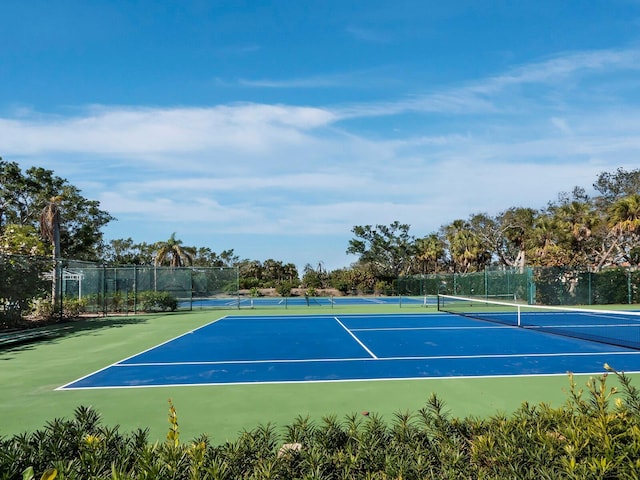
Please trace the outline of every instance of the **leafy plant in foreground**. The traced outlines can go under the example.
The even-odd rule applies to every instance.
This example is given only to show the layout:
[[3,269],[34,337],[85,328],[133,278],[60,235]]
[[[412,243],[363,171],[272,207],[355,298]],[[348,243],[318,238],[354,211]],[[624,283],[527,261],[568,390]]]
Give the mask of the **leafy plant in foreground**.
[[125,480],[158,479],[194,480],[199,479],[386,479],[418,480],[431,479],[497,479],[514,478],[527,480],[640,478],[640,394],[627,376],[607,367],[619,384],[611,387],[608,374],[587,380],[584,390],[578,387],[571,374],[566,404],[555,409],[546,404],[534,405],[524,403],[511,415],[497,414],[488,418],[456,418],[450,416],[441,400],[432,394],[419,412],[398,412],[388,422],[374,412],[352,413],[341,420],[330,414],[317,423],[306,417],[298,417],[281,431],[270,423],[240,433],[236,440],[214,446],[205,435],[188,442],[181,442],[176,407],[169,401],[169,429],[165,441],[150,443],[146,429],[123,435],[116,427],[102,426],[99,414],[88,407],[77,407],[71,420],[54,419],[38,430],[0,439],[0,479],[102,479]]

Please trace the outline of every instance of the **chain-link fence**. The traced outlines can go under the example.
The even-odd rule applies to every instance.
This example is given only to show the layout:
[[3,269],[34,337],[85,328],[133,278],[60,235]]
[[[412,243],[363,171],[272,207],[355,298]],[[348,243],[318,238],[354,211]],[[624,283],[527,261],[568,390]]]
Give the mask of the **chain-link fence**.
[[533,304],[556,305],[588,305],[633,304],[640,303],[640,272],[637,268],[623,267],[608,268],[597,271],[582,268],[568,267],[537,267],[524,269],[506,268],[489,268],[481,272],[419,275],[400,277],[397,283],[397,294],[402,295],[431,295],[442,294],[518,300]]
[[238,302],[238,268],[204,267],[181,267],[177,268],[149,266],[109,267],[95,266],[91,268],[82,268],[72,270],[75,276],[66,280],[63,285],[64,298],[77,298],[84,303],[84,308],[90,312],[115,312],[164,311],[182,309],[192,309],[205,303],[209,307],[228,307]]
[[489,298],[512,300],[516,299],[531,302],[535,297],[531,269],[509,269],[487,269],[481,272],[465,273],[446,273],[418,275],[399,277],[397,284],[397,291],[399,295],[435,295],[440,294],[470,296],[478,296]]
[[559,267],[534,268],[534,280],[536,287],[536,298],[538,303],[552,305],[597,305],[620,304],[633,304],[640,303],[640,272],[637,268],[621,267],[608,268],[598,271],[591,271],[587,269]]
[[108,267],[89,262],[28,256],[0,254],[0,326],[13,326],[26,316],[42,317],[73,316],[82,313],[122,313],[150,311],[171,311],[179,309],[191,309],[205,305],[210,308],[239,306],[238,268],[207,267],[203,268],[189,267],[180,268],[144,266]]
[[[87,262],[68,260],[54,261],[50,258],[0,254],[0,326],[14,326],[27,315],[46,317],[69,315],[73,316],[83,312],[105,314],[203,308],[241,308],[248,305],[253,306],[250,300],[240,296],[238,268],[184,267],[179,268],[148,266],[109,267]],[[429,295],[444,294],[518,300],[533,304],[557,305],[640,304],[640,269],[630,267],[618,267],[592,271],[588,269],[561,267],[521,268],[489,268],[481,272],[403,276],[396,281],[391,295],[424,299]]]

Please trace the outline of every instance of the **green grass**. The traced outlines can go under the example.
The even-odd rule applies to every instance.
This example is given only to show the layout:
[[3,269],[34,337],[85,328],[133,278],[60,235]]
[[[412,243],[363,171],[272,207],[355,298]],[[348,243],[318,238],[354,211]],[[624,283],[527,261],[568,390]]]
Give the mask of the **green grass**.
[[525,401],[536,404],[542,401],[558,407],[565,401],[569,383],[567,376],[470,379],[438,379],[318,383],[173,387],[55,391],[57,387],[226,315],[242,314],[373,313],[423,313],[434,309],[400,309],[396,306],[346,307],[329,311],[325,308],[290,308],[286,310],[224,311],[208,310],[157,315],[146,315],[89,319],[61,325],[64,329],[59,337],[0,350],[0,384],[3,388],[0,398],[0,436],[35,430],[54,418],[71,417],[76,406],[91,406],[100,412],[106,425],[119,425],[122,432],[148,427],[152,439],[163,440],[168,430],[168,399],[176,406],[182,439],[186,440],[206,433],[214,444],[236,438],[239,432],[270,423],[280,427],[290,424],[298,415],[318,420],[327,415],[343,416],[364,411],[375,412],[388,419],[398,412],[415,411],[424,406],[432,391],[444,401],[451,414],[458,417],[483,416],[512,412]]

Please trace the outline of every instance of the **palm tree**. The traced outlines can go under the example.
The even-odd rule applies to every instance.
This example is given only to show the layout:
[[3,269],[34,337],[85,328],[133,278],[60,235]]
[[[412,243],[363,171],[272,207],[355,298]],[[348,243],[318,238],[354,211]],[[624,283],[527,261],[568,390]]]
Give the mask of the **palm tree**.
[[446,251],[443,240],[435,233],[431,233],[430,235],[416,240],[416,259],[422,267],[421,273],[436,272],[438,269],[438,262],[445,257]]
[[491,258],[491,253],[483,243],[479,235],[475,232],[471,230],[471,226],[468,222],[458,219],[444,227],[444,234],[449,244],[449,252],[454,264],[454,268],[461,273],[467,273],[471,271],[478,271],[485,267],[489,262]]
[[157,251],[155,257],[155,266],[159,266],[166,261],[168,261],[170,267],[181,267],[193,263],[193,259],[195,255],[195,249],[182,246],[182,241],[175,238],[176,233],[174,232],[166,242],[159,242],[157,245]]
[[59,292],[58,278],[60,271],[60,258],[61,254],[60,239],[60,213],[59,204],[62,200],[62,196],[56,196],[51,198],[40,214],[39,221],[41,234],[43,238],[53,245],[53,254],[54,268],[52,278],[52,303],[56,306]]
[[608,224],[613,231],[619,235],[629,234],[634,235],[640,235],[640,194],[634,194],[623,198],[612,204],[609,210]]
[[[637,242],[639,236],[640,238],[640,194],[633,194],[619,200],[612,204],[608,210],[607,224],[613,237],[613,242],[607,253],[607,257],[617,247],[622,254],[628,261],[630,258],[629,251]],[[604,263],[604,258],[600,263]]]

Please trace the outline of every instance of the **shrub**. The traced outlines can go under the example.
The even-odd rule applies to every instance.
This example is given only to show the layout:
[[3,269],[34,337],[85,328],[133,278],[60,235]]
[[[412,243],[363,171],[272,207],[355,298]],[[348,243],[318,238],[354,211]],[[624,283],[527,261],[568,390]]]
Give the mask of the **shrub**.
[[87,299],[81,298],[64,298],[63,301],[63,309],[64,315],[72,317],[76,317],[83,313],[85,313],[87,308]]
[[431,395],[423,408],[416,413],[396,413],[389,423],[373,412],[354,413],[341,420],[329,415],[316,424],[307,417],[298,417],[280,433],[271,423],[241,433],[237,439],[214,447],[204,436],[185,443],[180,442],[176,409],[169,400],[169,431],[164,443],[150,443],[146,429],[127,434],[101,424],[100,416],[91,408],[79,407],[71,420],[54,419],[41,430],[0,439],[0,479],[37,478],[45,472],[45,478],[88,479],[143,479],[160,478],[183,479],[209,478],[214,479],[402,479],[469,478],[496,479],[514,478],[531,480],[640,478],[640,393],[626,376],[607,367],[620,380],[621,392],[607,385],[607,375],[589,379],[586,392],[577,387],[571,376],[567,403],[559,408],[524,403],[510,416],[499,414],[486,419],[451,418],[436,395]]
[[31,315],[37,319],[48,319],[52,317],[54,313],[55,309],[51,299],[51,297],[40,297],[32,299],[29,305]]
[[173,311],[177,310],[178,302],[177,298],[168,292],[162,291],[144,291],[139,293],[138,298],[139,303],[143,311]]
[[16,326],[20,323],[22,316],[32,308],[32,299],[46,296],[51,290],[51,284],[41,274],[54,268],[50,261],[37,257],[13,255],[7,255],[0,253],[0,325],[4,324],[10,327]]
[[249,296],[254,297],[261,297],[262,295],[262,293],[260,289],[256,287],[252,287],[249,292]]
[[[47,320],[53,318],[55,314],[59,314],[59,305],[55,305],[53,304],[50,296],[31,299],[30,304],[29,303],[31,317],[38,320]],[[86,298],[69,298],[67,297],[63,299],[63,317],[77,317],[81,314],[86,312],[88,302]]]
[[287,297],[291,296],[292,289],[294,288],[294,284],[290,282],[286,281],[281,281],[283,282],[278,283],[276,287],[276,290],[279,295],[283,297]]

